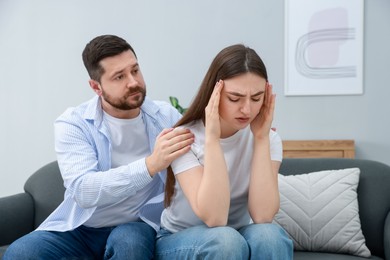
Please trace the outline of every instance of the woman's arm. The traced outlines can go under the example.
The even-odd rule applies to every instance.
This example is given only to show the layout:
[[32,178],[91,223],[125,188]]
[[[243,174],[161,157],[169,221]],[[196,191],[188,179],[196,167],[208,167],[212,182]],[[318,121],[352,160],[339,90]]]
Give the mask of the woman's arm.
[[275,103],[275,96],[272,92],[272,86],[267,83],[263,104],[258,116],[254,120],[251,124],[251,129],[254,136],[254,148],[251,168],[251,172],[248,199],[248,206],[249,212],[254,223],[258,223],[271,222],[275,215],[279,209],[279,195],[277,174],[281,163],[276,161],[271,161],[270,148],[270,141],[269,134],[273,118]]
[[270,154],[270,143],[269,138],[258,144],[255,144],[251,168],[251,172],[248,203],[249,212],[254,223],[262,223],[271,222],[279,209],[279,200],[278,179],[277,175],[280,165],[280,161],[271,161]]
[[218,112],[220,93],[223,85],[222,81],[217,83],[206,110],[206,116],[204,158],[204,167],[197,167],[176,175],[176,177],[184,193],[189,201],[194,212],[204,223],[210,227],[217,226],[223,226],[227,224],[228,215],[230,204],[230,187],[229,178],[223,152],[220,143],[220,134],[219,111]]

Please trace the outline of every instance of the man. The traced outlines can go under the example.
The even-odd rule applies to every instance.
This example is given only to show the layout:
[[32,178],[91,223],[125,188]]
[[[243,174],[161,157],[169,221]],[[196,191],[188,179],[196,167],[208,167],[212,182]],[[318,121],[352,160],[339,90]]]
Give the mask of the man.
[[95,38],[86,45],[82,55],[85,66],[90,76],[89,85],[97,95],[87,102],[65,111],[55,122],[55,147],[58,161],[66,190],[64,200],[54,212],[34,231],[11,244],[3,259],[151,259],[154,254],[154,246],[156,231],[159,227],[160,215],[163,208],[163,197],[166,168],[175,159],[188,151],[193,141],[193,135],[187,130],[170,128],[181,116],[172,106],[165,102],[154,102],[146,97],[145,83],[133,48],[124,39],[111,35],[103,35]]

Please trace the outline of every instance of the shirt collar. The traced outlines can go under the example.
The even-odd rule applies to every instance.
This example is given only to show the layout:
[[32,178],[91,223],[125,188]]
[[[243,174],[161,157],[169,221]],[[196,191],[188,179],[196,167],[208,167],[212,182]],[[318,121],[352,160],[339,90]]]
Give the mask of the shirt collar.
[[[91,99],[84,113],[84,119],[88,121],[92,121],[97,126],[101,124],[103,120],[103,111],[101,103],[101,100],[99,96],[95,96],[95,97]],[[142,112],[153,118],[156,118],[156,116],[159,110],[159,106],[156,105],[152,100],[147,97],[146,96],[143,105],[142,103],[141,110]]]

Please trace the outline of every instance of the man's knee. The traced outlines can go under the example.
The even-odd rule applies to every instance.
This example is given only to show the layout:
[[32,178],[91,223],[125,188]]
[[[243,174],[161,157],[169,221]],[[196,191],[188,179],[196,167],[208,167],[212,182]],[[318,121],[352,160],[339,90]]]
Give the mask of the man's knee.
[[108,238],[106,247],[105,258],[125,259],[129,257],[133,259],[150,259],[154,256],[155,240],[156,233],[154,229],[145,223],[141,222],[135,222],[121,225],[112,230],[112,231]]
[[44,248],[42,248],[42,244],[37,240],[39,239],[35,232],[28,234],[14,241],[7,249],[3,257],[3,260],[24,259],[39,259],[40,255],[41,255]]
[[152,227],[147,224],[143,222],[131,222],[133,223],[124,224],[117,227],[113,229],[108,238],[108,243],[119,244],[125,244],[138,246],[138,245],[152,242],[154,243],[156,232]]
[[14,241],[6,250],[4,255],[2,259],[4,260],[21,259],[29,259],[25,257],[29,255],[25,252],[27,252],[31,251],[25,248],[27,247],[21,245],[18,241]]

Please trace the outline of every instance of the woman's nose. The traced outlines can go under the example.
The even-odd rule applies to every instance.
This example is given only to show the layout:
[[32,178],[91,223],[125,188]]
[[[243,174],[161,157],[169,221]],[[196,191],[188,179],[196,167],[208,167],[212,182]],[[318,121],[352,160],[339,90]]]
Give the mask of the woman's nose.
[[245,115],[249,115],[250,113],[250,103],[249,101],[245,101],[241,108],[241,112]]

